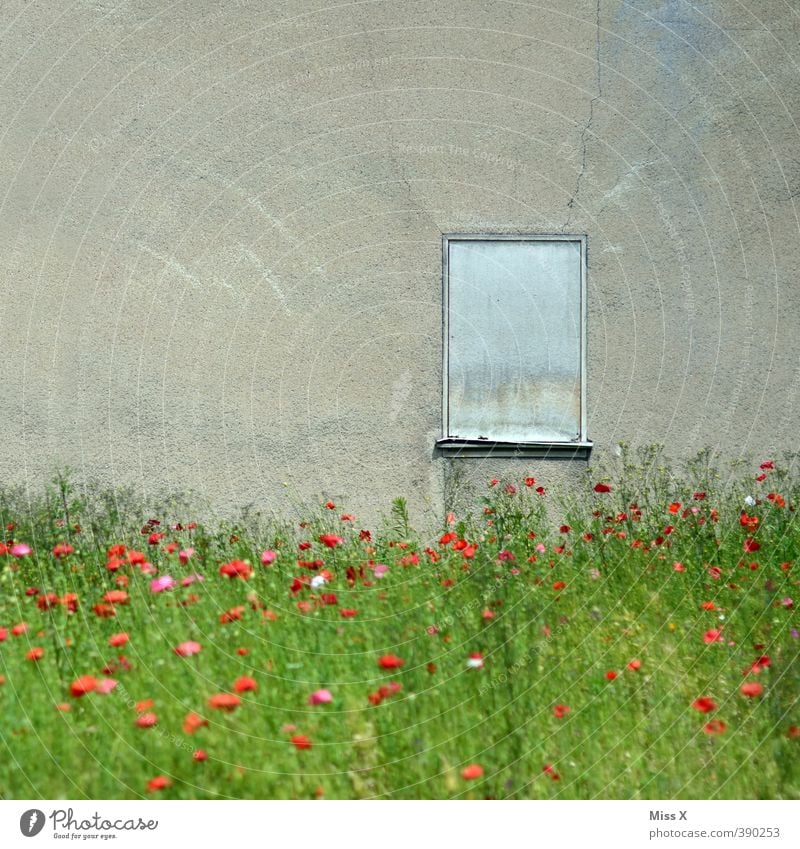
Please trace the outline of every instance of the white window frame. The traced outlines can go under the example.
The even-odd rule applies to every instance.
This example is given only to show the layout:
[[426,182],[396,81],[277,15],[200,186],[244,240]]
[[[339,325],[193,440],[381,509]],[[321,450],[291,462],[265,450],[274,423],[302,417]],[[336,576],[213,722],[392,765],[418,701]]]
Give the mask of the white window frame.
[[[464,456],[531,456],[535,457],[579,459],[588,457],[592,446],[587,434],[587,236],[570,234],[488,233],[453,233],[443,235],[442,240],[443,342],[443,361],[442,436],[435,444],[444,454]],[[467,439],[450,435],[449,407],[449,256],[451,243],[466,241],[484,242],[499,241],[516,241],[535,242],[570,241],[580,246],[580,414],[579,418],[580,434],[570,441],[533,440],[529,441],[499,441],[488,439]]]

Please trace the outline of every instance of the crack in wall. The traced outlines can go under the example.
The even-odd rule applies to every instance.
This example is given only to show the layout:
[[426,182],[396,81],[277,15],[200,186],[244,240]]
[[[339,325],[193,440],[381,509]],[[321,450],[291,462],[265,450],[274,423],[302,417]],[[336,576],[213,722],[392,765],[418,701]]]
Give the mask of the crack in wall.
[[601,44],[600,35],[601,29],[600,25],[601,17],[601,0],[596,0],[595,20],[596,24],[595,55],[597,94],[590,101],[588,118],[580,136],[581,158],[581,168],[577,176],[575,188],[567,204],[568,212],[567,217],[562,229],[566,231],[570,224],[573,208],[580,192],[581,183],[586,171],[587,157],[587,138],[590,132],[594,118],[595,105],[603,96],[600,54]]

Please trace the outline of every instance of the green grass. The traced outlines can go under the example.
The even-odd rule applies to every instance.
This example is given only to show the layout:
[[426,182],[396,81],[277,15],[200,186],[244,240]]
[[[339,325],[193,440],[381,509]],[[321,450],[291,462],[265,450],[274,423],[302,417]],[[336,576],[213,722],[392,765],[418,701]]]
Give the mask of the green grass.
[[[192,520],[184,506],[158,514],[165,537],[149,545],[145,510],[107,496],[78,496],[66,479],[35,504],[7,494],[0,505],[7,547],[23,541],[33,548],[29,556],[0,555],[0,626],[9,632],[0,650],[0,798],[124,798],[148,795],[148,781],[162,775],[171,783],[152,795],[164,798],[592,798],[800,798],[800,727],[797,594],[800,542],[795,483],[779,469],[724,483],[696,467],[687,479],[651,465],[641,471],[623,467],[607,492],[595,492],[596,471],[582,494],[559,504],[519,480],[490,485],[475,515],[460,517],[427,538],[414,533],[400,500],[381,529],[344,519],[341,505],[284,524],[257,521],[172,531],[170,524]],[[150,576],[126,560],[131,550],[142,552],[160,576],[204,575],[204,581],[154,594]],[[258,689],[240,693],[241,704],[231,713],[210,708],[208,697],[232,690],[240,675],[253,678]],[[71,683],[84,674],[117,681],[110,694],[70,695]],[[320,572],[298,562],[321,559],[332,579],[322,588],[291,590],[294,579]],[[114,588],[130,594],[107,618],[94,610]],[[248,579],[223,577],[221,564],[247,560],[254,571]],[[145,729],[134,724],[142,700],[152,700],[158,724]],[[117,543],[127,547],[119,570],[107,570],[107,550]],[[189,639],[202,645],[199,655],[180,658],[173,649]],[[182,727],[189,711],[209,720],[192,735]],[[323,687],[333,693],[331,704],[309,705],[309,695]],[[692,708],[698,697],[711,697],[717,708],[706,714]],[[382,669],[377,660],[388,654],[403,659],[401,668]],[[380,699],[369,696],[393,681],[403,689]],[[60,560],[51,553],[59,541],[75,549]],[[274,565],[260,565],[265,548],[280,553]],[[329,532],[344,539],[331,549],[318,538]],[[130,642],[113,649],[108,638],[124,631]],[[739,688],[757,682],[764,692],[747,698]],[[482,766],[481,778],[461,776],[469,763]],[[48,592],[62,600],[49,608],[37,601]],[[299,750],[290,740],[301,733],[312,748]],[[725,724],[722,734],[703,731],[711,720]],[[224,612],[240,607],[241,618],[222,623]],[[191,547],[196,552],[184,566],[177,551]],[[45,652],[37,662],[26,658],[34,646]],[[77,596],[76,611],[63,602],[67,592]],[[459,540],[478,546],[466,559]],[[14,637],[10,630],[25,621],[28,632]],[[382,577],[372,574],[375,563],[390,567]],[[477,652],[483,668],[467,666]],[[743,674],[762,658],[760,671]]]

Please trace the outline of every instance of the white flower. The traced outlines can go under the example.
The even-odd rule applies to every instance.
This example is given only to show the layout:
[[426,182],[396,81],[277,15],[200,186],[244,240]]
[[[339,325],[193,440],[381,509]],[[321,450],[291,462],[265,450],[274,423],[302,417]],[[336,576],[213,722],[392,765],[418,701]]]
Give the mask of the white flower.
[[315,575],[311,580],[310,585],[311,589],[315,590],[325,585],[327,582],[325,577],[321,575]]
[[755,506],[756,502],[756,500],[751,496],[749,495],[745,497],[744,502],[746,506],[751,507]]

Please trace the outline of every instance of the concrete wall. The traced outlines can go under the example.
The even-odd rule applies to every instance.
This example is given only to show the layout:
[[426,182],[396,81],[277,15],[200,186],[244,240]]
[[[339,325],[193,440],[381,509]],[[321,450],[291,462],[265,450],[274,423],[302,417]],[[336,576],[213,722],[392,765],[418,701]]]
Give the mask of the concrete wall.
[[[714,445],[729,457],[791,448],[796,434],[800,305],[797,193],[800,7],[780,0],[746,4],[733,0],[544,0],[539,3],[483,0],[394,0],[340,3],[329,0],[77,0],[5,0],[0,7],[0,304],[2,410],[1,476],[37,488],[58,465],[71,464],[81,475],[140,485],[142,492],[194,488],[223,512],[247,502],[275,505],[320,493],[345,500],[354,511],[372,514],[396,494],[407,495],[417,516],[440,514],[448,461],[475,479],[512,470],[513,460],[442,460],[432,449],[441,427],[441,233],[457,231],[575,232],[589,234],[589,431],[599,457],[619,441],[663,441],[676,456]],[[577,466],[527,462],[518,469],[568,479]]]

